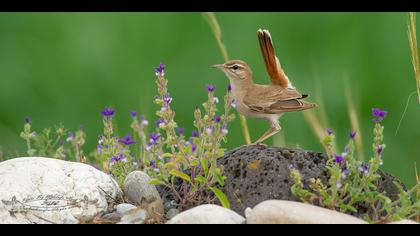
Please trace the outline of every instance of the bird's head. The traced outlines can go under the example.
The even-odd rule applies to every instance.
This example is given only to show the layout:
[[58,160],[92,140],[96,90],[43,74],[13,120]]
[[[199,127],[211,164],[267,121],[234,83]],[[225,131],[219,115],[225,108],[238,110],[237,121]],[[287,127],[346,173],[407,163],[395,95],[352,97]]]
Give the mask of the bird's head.
[[231,83],[236,83],[252,81],[252,72],[248,64],[243,61],[239,60],[230,60],[223,64],[214,65],[211,67],[219,69],[224,72],[229,79],[230,79]]

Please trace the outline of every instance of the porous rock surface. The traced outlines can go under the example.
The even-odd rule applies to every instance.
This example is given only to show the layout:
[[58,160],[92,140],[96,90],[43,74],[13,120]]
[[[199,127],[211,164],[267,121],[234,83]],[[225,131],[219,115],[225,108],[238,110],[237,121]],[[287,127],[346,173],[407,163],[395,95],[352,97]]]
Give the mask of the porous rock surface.
[[[328,158],[326,154],[298,149],[274,147],[267,147],[260,145],[250,145],[239,147],[227,152],[218,161],[222,168],[226,177],[225,185],[222,189],[227,196],[231,204],[231,209],[239,214],[243,215],[246,208],[252,208],[263,201],[275,199],[282,200],[299,201],[291,192],[292,181],[289,168],[292,164],[301,174],[303,183],[307,187],[311,178],[320,179],[325,183],[327,182],[329,175],[325,165]],[[381,172],[382,178],[377,182],[378,189],[393,200],[398,199],[398,190],[392,182],[396,179],[388,174]],[[358,206],[360,215],[366,212],[365,206]]]

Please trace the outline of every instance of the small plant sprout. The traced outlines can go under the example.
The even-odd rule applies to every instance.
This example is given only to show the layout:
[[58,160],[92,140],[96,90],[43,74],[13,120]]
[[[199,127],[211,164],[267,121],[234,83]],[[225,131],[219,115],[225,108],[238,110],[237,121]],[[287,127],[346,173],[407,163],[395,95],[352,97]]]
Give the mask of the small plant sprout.
[[[102,165],[102,169],[107,172],[111,173],[112,175],[121,186],[125,179],[125,178],[132,169],[132,157],[130,149],[131,144],[132,145],[137,143],[129,134],[122,138],[114,135],[113,118],[117,112],[113,109],[108,107],[101,112],[103,119],[104,128],[103,133],[99,138],[97,150],[97,156],[100,161]],[[130,115],[136,117],[132,112]]]
[[36,135],[36,132],[31,131],[31,121],[28,115],[25,118],[24,128],[20,135],[22,139],[23,138],[26,141],[27,151],[28,156],[34,156],[36,152],[36,150],[32,148],[32,140],[35,139]]
[[[234,115],[229,113],[231,108],[232,98],[228,92],[225,96],[225,108],[223,114],[218,114],[217,103],[218,99],[214,95],[216,88],[212,85],[207,86],[208,99],[203,105],[204,109],[204,113],[198,108],[195,109],[194,116],[195,117],[194,126],[191,137],[185,136],[185,128],[179,127],[175,120],[175,113],[171,106],[173,99],[167,90],[168,80],[164,78],[165,72],[164,64],[160,64],[155,70],[157,78],[156,81],[158,93],[153,102],[160,107],[156,112],[158,118],[155,124],[155,131],[146,135],[135,122],[133,125],[144,142],[145,147],[144,160],[145,170],[149,175],[153,177],[152,184],[164,185],[168,189],[173,192],[177,199],[180,208],[184,208],[207,202],[212,204],[217,198],[224,207],[230,207],[225,195],[216,186],[224,186],[224,178],[220,170],[217,165],[217,159],[223,156],[224,150],[221,146],[222,142],[226,141],[227,129],[227,124],[234,119]],[[182,182],[180,187],[175,186],[177,180]],[[212,191],[215,197],[208,195],[208,191]]]
[[[399,220],[405,218],[414,219],[419,216],[420,208],[420,199],[415,193],[419,191],[420,187],[419,183],[411,190],[407,191],[397,182],[393,182],[400,191],[399,200],[393,201],[382,192],[378,191],[376,183],[381,176],[379,169],[383,163],[382,156],[386,147],[383,141],[383,134],[384,128],[381,123],[387,115],[387,112],[377,108],[373,108],[372,111],[374,127],[374,135],[372,147],[373,151],[372,157],[368,163],[364,163],[358,160],[354,155],[356,131],[349,131],[349,140],[342,153],[334,153],[332,146],[334,139],[334,134],[332,130],[326,129],[326,136],[323,141],[325,147],[329,158],[327,162],[327,167],[329,174],[328,182],[324,183],[319,179],[311,179],[307,189],[303,184],[301,175],[296,167],[290,166],[291,178],[295,181],[291,189],[292,193],[302,201],[349,214],[361,214],[364,219],[372,223],[379,223]],[[366,212],[358,212],[356,206],[366,206]]]

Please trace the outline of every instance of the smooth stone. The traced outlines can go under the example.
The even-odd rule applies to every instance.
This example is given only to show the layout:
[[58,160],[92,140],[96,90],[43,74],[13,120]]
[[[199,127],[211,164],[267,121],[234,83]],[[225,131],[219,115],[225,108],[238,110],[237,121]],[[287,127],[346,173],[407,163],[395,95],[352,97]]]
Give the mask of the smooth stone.
[[166,218],[168,219],[171,219],[180,213],[180,211],[178,209],[174,208],[170,209],[166,214]]
[[205,204],[207,205],[201,205],[196,207],[180,213],[167,222],[167,224],[242,224],[245,222],[245,218],[244,218],[238,214],[231,210],[217,205]]
[[137,209],[132,209],[128,211],[122,216],[121,221],[117,224],[145,224],[146,221],[148,217],[148,214],[146,210],[139,208],[135,208]]
[[164,216],[164,212],[163,203],[161,199],[158,199],[150,203],[144,204],[143,203],[140,207],[146,210],[148,214],[149,218],[154,219],[157,221],[160,221]]
[[151,218],[160,219],[164,214],[164,209],[163,202],[155,186],[150,183],[151,178],[145,173],[141,171],[134,171],[129,174],[126,178],[124,185],[124,191],[125,195],[129,201],[135,204],[141,208],[146,210]]
[[113,213],[109,213],[102,216],[102,218],[109,221],[118,222],[121,220],[121,215],[115,212],[111,212]]
[[47,224],[57,223],[64,224],[73,224],[81,222],[88,222],[92,220],[97,216],[106,212],[108,208],[108,202],[120,195],[121,191],[115,181],[108,175],[87,164],[65,161],[52,158],[36,157],[20,157],[5,161],[0,163],[0,209],[7,209],[0,212],[0,223],[24,223]]
[[412,220],[404,219],[403,220],[387,223],[390,224],[420,224],[417,222]]
[[123,204],[118,204],[116,207],[116,213],[120,214],[118,215],[123,215],[128,211],[134,209],[138,208],[137,207],[131,204],[125,203],[121,203]]
[[281,200],[269,200],[261,203],[256,206],[251,210],[246,210],[247,220],[247,224],[367,224],[367,222],[352,216],[342,213],[311,205],[298,202]]

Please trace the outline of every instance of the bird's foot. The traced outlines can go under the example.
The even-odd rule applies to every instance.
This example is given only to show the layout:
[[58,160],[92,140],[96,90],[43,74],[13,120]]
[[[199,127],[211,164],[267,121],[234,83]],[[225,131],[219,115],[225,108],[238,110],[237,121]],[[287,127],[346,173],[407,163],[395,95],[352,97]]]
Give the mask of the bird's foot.
[[262,143],[256,142],[253,143],[245,146],[259,146],[268,147],[268,145]]

